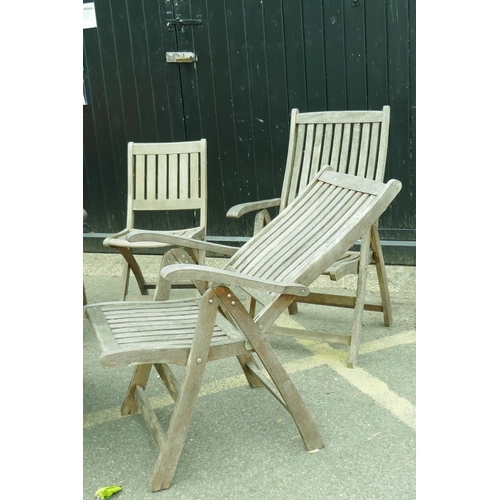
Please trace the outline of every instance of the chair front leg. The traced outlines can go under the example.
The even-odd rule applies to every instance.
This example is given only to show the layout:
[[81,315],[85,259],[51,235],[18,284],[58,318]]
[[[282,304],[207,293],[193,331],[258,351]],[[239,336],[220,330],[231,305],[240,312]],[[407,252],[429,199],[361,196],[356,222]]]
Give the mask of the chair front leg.
[[[118,246],[118,250],[122,255],[125,259],[128,265],[129,270],[132,270],[136,279],[141,295],[150,295],[145,285],[145,281],[141,270],[132,252],[129,248],[119,247]],[[127,281],[126,289],[128,290],[128,276]]]
[[209,291],[203,297],[193,341],[186,367],[185,374],[177,399],[172,417],[170,421],[164,444],[160,451],[150,483],[151,492],[168,488],[174,475],[187,435],[201,385],[210,347],[218,307],[218,303],[215,293]]

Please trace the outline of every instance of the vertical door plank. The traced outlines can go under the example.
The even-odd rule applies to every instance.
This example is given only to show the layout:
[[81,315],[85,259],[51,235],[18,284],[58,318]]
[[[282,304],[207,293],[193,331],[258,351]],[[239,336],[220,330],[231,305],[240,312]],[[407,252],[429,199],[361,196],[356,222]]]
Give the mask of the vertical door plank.
[[327,110],[347,110],[347,104],[346,63],[345,31],[344,0],[331,0],[323,2],[324,18],[325,58],[325,72],[327,88]]

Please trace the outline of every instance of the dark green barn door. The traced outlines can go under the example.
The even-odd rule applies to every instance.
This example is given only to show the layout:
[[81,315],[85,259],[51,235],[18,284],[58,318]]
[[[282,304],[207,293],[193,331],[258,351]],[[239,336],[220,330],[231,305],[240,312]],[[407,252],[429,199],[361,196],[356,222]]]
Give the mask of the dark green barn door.
[[284,170],[288,141],[289,109],[283,39],[284,35],[281,1],[269,0],[265,4],[257,0],[237,1],[165,0],[167,19],[164,27],[165,51],[192,52],[197,60],[192,63],[167,63],[168,76],[177,71],[181,82],[179,97],[182,102],[185,135],[188,141],[206,137],[208,145],[208,168],[209,226],[211,235],[224,235],[229,238],[252,234],[252,221],[250,217],[239,221],[225,219],[225,213],[230,207],[242,201],[262,199],[279,196]]
[[[126,142],[159,142],[208,139],[208,235],[219,239],[249,237],[252,233],[252,218],[248,215],[239,220],[226,219],[225,213],[236,203],[278,197],[280,193],[285,167],[291,110],[310,111],[356,109],[381,109],[386,103],[392,107],[387,176],[400,179],[403,184],[402,192],[381,219],[382,238],[411,241],[415,236],[415,0],[264,0],[94,0],[98,29],[84,29],[84,69],[89,103],[84,108],[84,207],[89,213],[88,223],[96,233],[108,234],[124,228],[126,203]],[[191,52],[197,57],[195,62],[167,63],[167,52]],[[171,220],[177,226],[183,221]]]

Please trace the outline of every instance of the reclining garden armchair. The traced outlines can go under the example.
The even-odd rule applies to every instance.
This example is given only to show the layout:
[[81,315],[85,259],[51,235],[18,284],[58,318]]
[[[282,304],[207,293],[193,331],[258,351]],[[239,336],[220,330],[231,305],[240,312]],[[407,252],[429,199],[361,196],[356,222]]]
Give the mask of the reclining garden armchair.
[[[172,264],[162,269],[161,276],[165,281],[192,280],[203,295],[185,299],[130,302],[114,302],[86,305],[85,313],[101,347],[101,364],[105,367],[135,366],[135,371],[122,407],[123,416],[140,410],[160,452],[149,484],[152,491],[168,488],[174,475],[186,438],[200,388],[206,363],[223,358],[236,356],[251,387],[266,387],[291,415],[308,450],[313,451],[323,447],[322,437],[303,400],[264,335],[275,321],[297,297],[306,297],[309,293],[308,286],[336,261],[361,237],[367,233],[400,190],[402,183],[393,179],[386,184],[336,172],[330,167],[323,168],[292,203],[242,247],[238,248],[184,238],[159,232],[139,231],[130,237],[130,241],[154,241],[173,246],[184,246],[231,256],[223,269],[191,264]],[[166,434],[145,394],[146,384],[153,365],[176,403]],[[257,291],[268,298],[257,314],[251,315],[242,304],[240,294]],[[177,380],[168,365],[173,363],[186,366],[182,383]],[[261,374],[255,355],[259,358],[271,380]],[[359,343],[359,339],[349,338],[352,344]]]

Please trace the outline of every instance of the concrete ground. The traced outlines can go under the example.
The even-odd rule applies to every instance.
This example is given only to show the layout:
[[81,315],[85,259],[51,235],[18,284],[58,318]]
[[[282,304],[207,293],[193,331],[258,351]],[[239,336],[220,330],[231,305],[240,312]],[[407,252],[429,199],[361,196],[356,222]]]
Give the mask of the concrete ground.
[[[316,453],[308,453],[290,416],[265,389],[253,390],[248,387],[236,360],[228,359],[208,364],[200,396],[176,473],[169,490],[153,493],[149,492],[149,481],[157,456],[156,448],[140,414],[121,417],[120,407],[131,377],[132,368],[103,369],[99,361],[99,348],[87,321],[83,320],[84,350],[84,427],[83,438],[84,460],[84,500],[92,499],[101,486],[120,485],[124,489],[112,497],[118,500],[207,499],[305,499],[406,500],[416,498],[415,468],[416,412],[415,361],[416,343],[415,267],[387,266],[395,324],[385,328],[381,313],[365,312],[363,317],[362,342],[357,368],[346,368],[347,350],[341,346],[269,335],[269,340],[304,399],[323,436],[325,448]],[[84,254],[84,281],[89,302],[117,300],[122,264],[121,256],[108,254]],[[342,333],[349,332],[352,310],[300,304],[298,315],[280,317],[280,324],[302,328]],[[173,409],[172,401],[161,382],[152,375],[148,394],[161,422],[166,426]],[[336,283],[322,276],[310,289],[319,291],[329,287],[339,293],[353,293],[356,277],[349,276]],[[140,256],[139,261],[148,276],[156,276],[159,264],[158,256]],[[375,269],[370,267],[367,295],[378,299]],[[224,260],[208,258],[207,264],[222,266]],[[173,367],[177,373],[182,374],[182,367]]]

